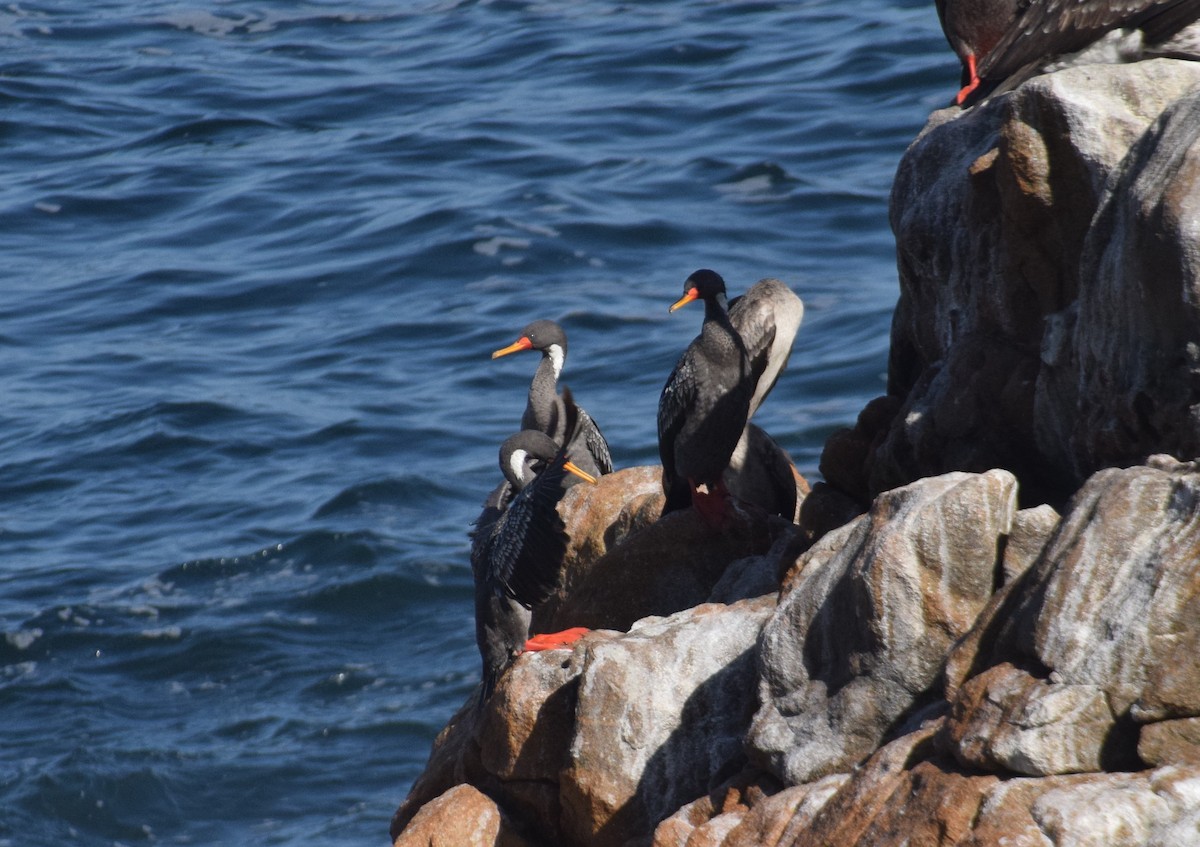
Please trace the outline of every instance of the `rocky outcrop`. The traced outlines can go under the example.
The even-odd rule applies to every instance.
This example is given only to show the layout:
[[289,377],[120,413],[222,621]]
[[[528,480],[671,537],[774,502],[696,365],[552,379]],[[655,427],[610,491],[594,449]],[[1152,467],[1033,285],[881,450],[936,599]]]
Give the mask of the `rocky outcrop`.
[[662,518],[658,468],[635,468],[574,489],[559,506],[571,538],[561,589],[534,622],[542,630],[582,624],[594,629],[571,648],[520,656],[482,708],[471,697],[435,742],[427,768],[392,820],[395,844],[564,845],[568,847],[822,847],[848,845],[1189,847],[1200,843],[1200,462],[1181,460],[1200,454],[1200,287],[1199,89],[1200,67],[1159,60],[1114,68],[1076,68],[1030,81],[966,114],[938,113],[902,163],[892,201],[903,289],[895,324],[888,396],[868,405],[854,428],[830,440],[823,461],[828,483],[799,487],[798,526],[751,506],[737,512],[727,531],[715,532],[687,509]]
[[1009,469],[1021,480],[1024,503],[1063,503],[1096,469],[1139,462],[1153,452],[1200,455],[1200,103],[1200,63],[1162,59],[1121,66],[1083,66],[1041,76],[964,114],[953,108],[936,112],[901,161],[891,195],[891,221],[897,240],[900,298],[894,315],[887,398],[869,406],[857,426],[829,440],[820,467],[827,480],[865,503],[876,494],[922,477],[957,470]]
[[831,773],[846,772],[873,751],[893,727],[924,705],[939,676],[951,644],[969,629],[993,592],[1003,539],[1011,529],[1016,509],[1016,484],[1010,473],[995,471],[983,475],[951,474],[892,491],[878,497],[867,515],[831,535],[807,553],[800,564],[803,580],[781,596],[779,608],[765,629],[759,647],[761,705],[748,735],[748,746],[759,763],[787,784],[803,784]]

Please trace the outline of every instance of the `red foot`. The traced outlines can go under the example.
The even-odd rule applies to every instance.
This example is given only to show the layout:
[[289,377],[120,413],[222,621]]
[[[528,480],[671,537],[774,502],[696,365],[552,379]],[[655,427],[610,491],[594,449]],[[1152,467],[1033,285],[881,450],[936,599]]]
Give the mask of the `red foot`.
[[730,509],[729,499],[730,495],[722,480],[709,490],[703,491],[699,489],[695,483],[690,480],[692,492],[692,505],[704,521],[715,528],[722,528],[727,522]]
[[554,633],[540,634],[532,637],[527,640],[524,647],[524,652],[534,652],[567,647],[590,631],[585,627],[575,627]]
[[968,96],[979,87],[981,81],[977,74],[976,59],[973,54],[969,54],[965,57],[966,69],[970,79],[969,83],[960,90],[955,99],[955,103],[961,106]]

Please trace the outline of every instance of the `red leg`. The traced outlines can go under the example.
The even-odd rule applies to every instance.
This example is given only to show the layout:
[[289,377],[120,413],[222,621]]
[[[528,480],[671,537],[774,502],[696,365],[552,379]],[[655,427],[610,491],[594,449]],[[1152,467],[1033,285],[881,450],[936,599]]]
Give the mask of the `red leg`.
[[588,632],[588,628],[580,627],[574,627],[559,632],[534,635],[525,642],[524,652],[533,652],[568,647]]
[[977,74],[976,57],[972,54],[968,54],[965,58],[966,65],[970,80],[958,93],[955,99],[956,105],[961,105],[971,93],[979,87],[981,81]]

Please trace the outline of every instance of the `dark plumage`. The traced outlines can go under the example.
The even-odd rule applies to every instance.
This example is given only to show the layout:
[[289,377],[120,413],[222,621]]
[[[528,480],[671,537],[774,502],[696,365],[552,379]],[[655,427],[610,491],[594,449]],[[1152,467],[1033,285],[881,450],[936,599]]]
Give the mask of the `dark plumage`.
[[707,512],[701,504],[705,494],[719,495],[710,519],[718,523],[723,510],[724,487],[722,477],[746,424],[754,389],[750,360],[745,345],[729,319],[724,279],[714,272],[703,268],[692,274],[684,284],[684,296],[671,306],[671,312],[698,298],[705,303],[705,316],[700,334],[690,344],[676,364],[661,392],[658,411],[658,443],[663,468],[664,514],[693,505]]
[[946,37],[963,64],[963,86],[955,102],[966,104],[984,95],[1026,66],[1045,63],[1056,57],[1082,50],[1114,29],[1141,29],[1148,44],[1160,44],[1200,17],[1200,0],[934,0]]
[[[563,444],[566,428],[563,399],[557,392],[557,381],[564,365],[567,353],[567,338],[561,326],[550,320],[537,320],[525,327],[516,342],[492,353],[493,359],[523,350],[539,350],[542,356],[530,386],[527,404],[521,423],[522,429],[536,430],[547,434],[559,444]],[[613,467],[609,446],[598,426],[585,410],[578,408],[579,421],[570,444],[565,445],[580,467],[592,475],[611,474]]]
[[[471,559],[475,585],[476,638],[483,662],[483,684],[480,703],[489,697],[500,675],[520,653],[529,634],[530,608],[545,600],[556,586],[567,540],[556,506],[570,486],[581,480],[596,481],[567,459],[567,451],[542,432],[525,429],[506,440],[500,449],[500,467],[506,479],[489,497],[472,533]],[[567,417],[571,419],[568,433],[573,432],[574,405],[566,393]]]
[[790,456],[770,435],[753,423],[748,423],[725,471],[724,479],[727,490],[739,502],[753,504],[769,514],[779,515],[792,522],[798,519],[798,478]]

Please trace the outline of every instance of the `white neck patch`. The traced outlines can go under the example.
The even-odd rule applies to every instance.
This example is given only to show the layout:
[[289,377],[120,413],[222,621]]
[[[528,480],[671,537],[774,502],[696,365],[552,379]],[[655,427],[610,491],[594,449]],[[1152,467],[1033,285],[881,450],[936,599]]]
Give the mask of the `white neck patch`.
[[546,351],[551,363],[556,382],[560,374],[564,364],[565,355],[561,346],[557,344],[553,344],[548,347]]
[[512,478],[518,482],[518,488],[523,481],[525,474],[525,464],[528,454],[526,450],[518,449],[512,452],[509,462],[509,468],[512,474]]

